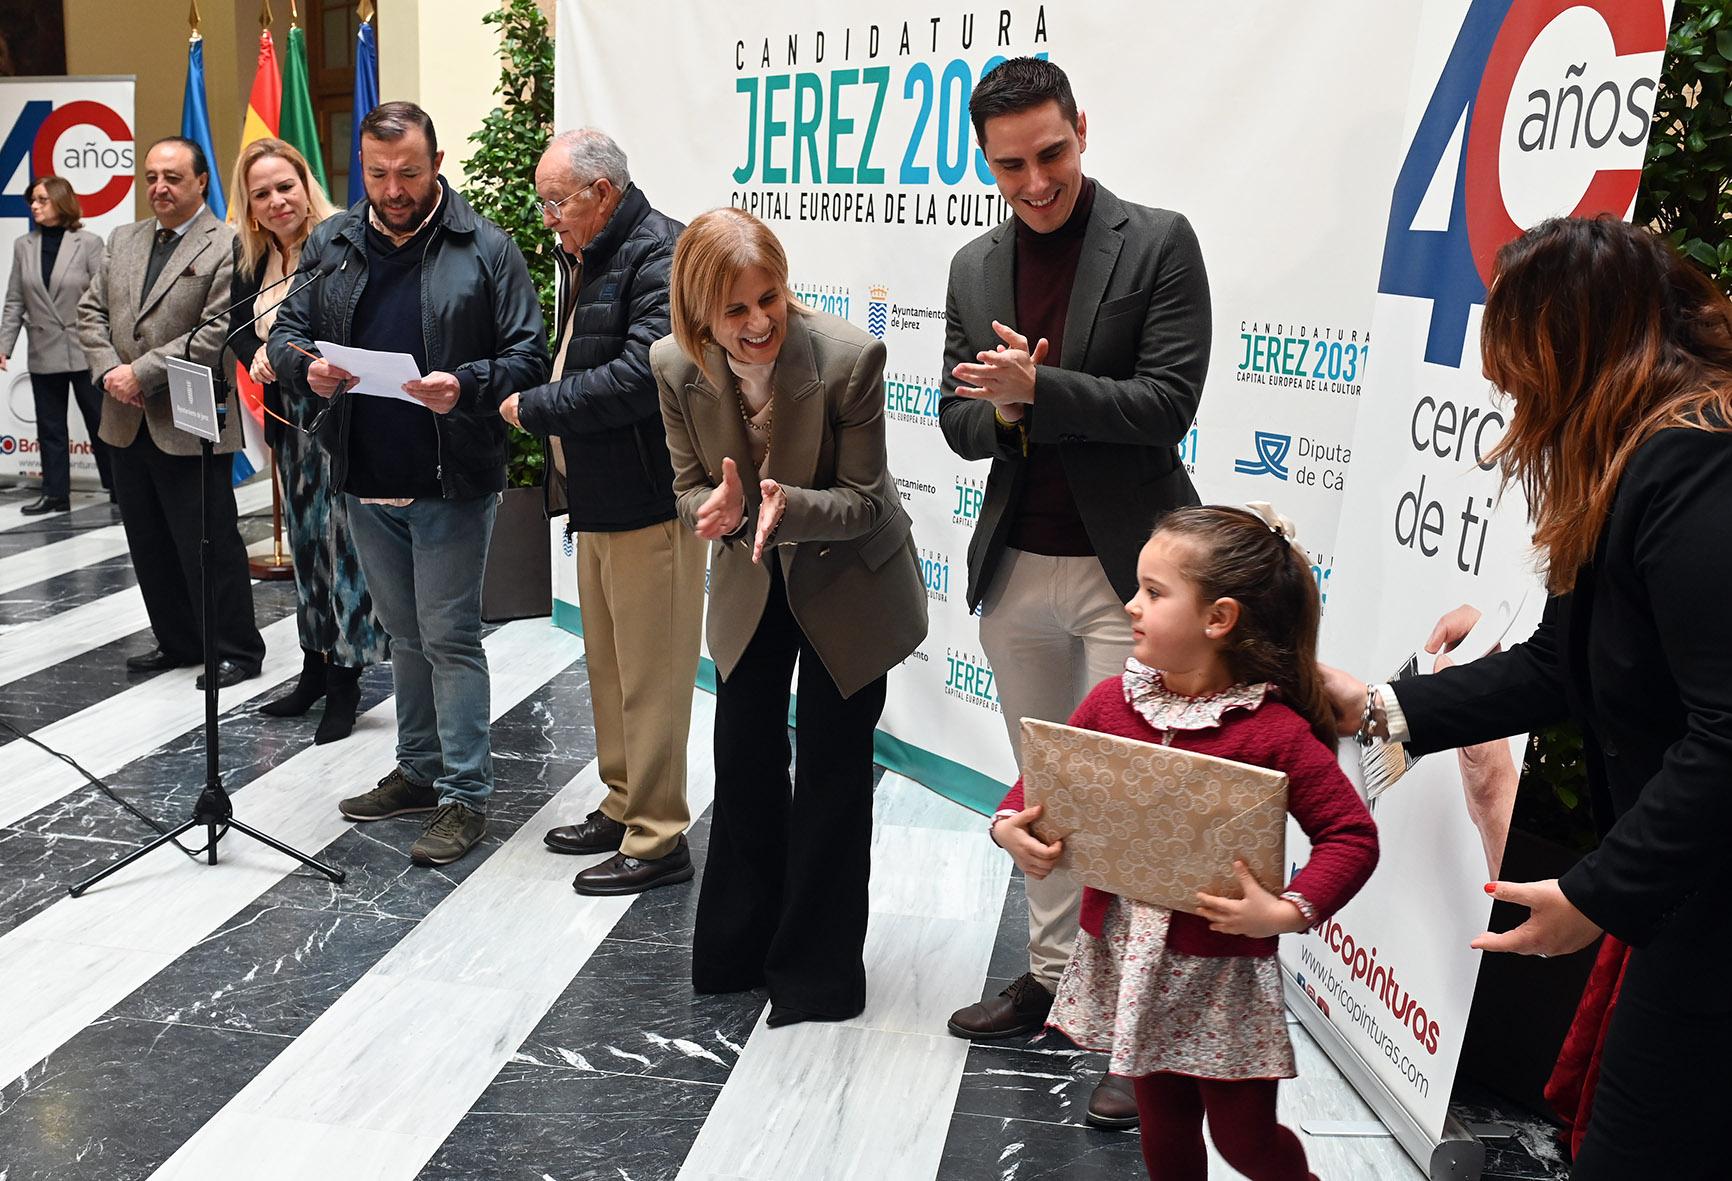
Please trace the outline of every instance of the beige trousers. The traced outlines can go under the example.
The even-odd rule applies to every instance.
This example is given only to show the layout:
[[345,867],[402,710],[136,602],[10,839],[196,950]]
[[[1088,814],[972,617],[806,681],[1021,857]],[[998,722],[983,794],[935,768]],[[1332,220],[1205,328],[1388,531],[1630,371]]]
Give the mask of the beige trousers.
[[576,558],[586,662],[590,679],[599,771],[609,790],[600,811],[628,828],[620,850],[629,857],[652,859],[668,854],[691,821],[686,796],[686,753],[700,645],[707,546],[676,519],[633,531],[575,534]]
[[[1020,721],[1024,717],[1065,723],[1095,683],[1123,672],[1133,641],[1127,616],[1096,557],[1051,557],[1008,548],[984,599],[980,629],[981,645],[991,665],[1013,752],[1021,766]],[[1081,888],[1066,872],[1057,869],[1042,880],[1027,879],[1030,972],[1050,990],[1055,990],[1076,939]]]

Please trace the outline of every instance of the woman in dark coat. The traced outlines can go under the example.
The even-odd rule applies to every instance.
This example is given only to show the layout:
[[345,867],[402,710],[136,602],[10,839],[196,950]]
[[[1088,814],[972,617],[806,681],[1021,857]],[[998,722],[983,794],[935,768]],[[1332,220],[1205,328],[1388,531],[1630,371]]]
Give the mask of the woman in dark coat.
[[1532,639],[1469,664],[1371,689],[1339,674],[1331,684],[1340,713],[1421,753],[1466,746],[1574,719],[1582,729],[1596,814],[1606,825],[1601,845],[1555,881],[1492,883],[1494,896],[1530,910],[1520,927],[1474,940],[1477,949],[1546,956],[1570,953],[1609,932],[1633,947],[1608,1033],[1591,1117],[1575,1163],[1574,1181],[1651,1177],[1682,1181],[1727,1175],[1721,1122],[1732,1105],[1732,1075],[1724,1068],[1732,1042],[1732,912],[1723,895],[1732,825],[1732,615],[1725,608],[1732,567],[1732,302],[1656,236],[1612,218],[1549,220],[1502,248],[1486,303],[1481,337],[1486,376],[1514,401],[1508,432],[1494,456],[1526,493],[1551,598]]
[[247,145],[237,162],[231,189],[239,214],[238,236],[242,255],[235,279],[234,353],[264,390],[267,442],[276,455],[291,545],[297,593],[297,622],[305,662],[298,682],[289,693],[259,707],[268,716],[300,716],[322,697],[327,702],[314,741],[320,744],[344,738],[352,731],[358,706],[360,669],[385,658],[388,638],[374,614],[353,542],[344,500],[331,495],[326,454],[308,430],[323,402],[303,388],[287,388],[277,381],[263,346],[282,299],[303,280],[293,278],[301,247],[315,224],[335,212],[298,150],[280,139],[262,138]]

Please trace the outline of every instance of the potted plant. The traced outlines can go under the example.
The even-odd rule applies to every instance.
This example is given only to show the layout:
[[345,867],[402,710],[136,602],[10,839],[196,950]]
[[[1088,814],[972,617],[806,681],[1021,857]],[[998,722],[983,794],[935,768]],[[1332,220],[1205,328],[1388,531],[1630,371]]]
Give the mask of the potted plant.
[[[534,199],[534,169],[547,140],[553,119],[554,56],[546,19],[533,0],[509,0],[482,18],[484,23],[499,26],[502,70],[495,92],[500,101],[469,140],[476,147],[465,163],[465,195],[475,209],[509,233],[522,251],[540,295],[544,321],[554,324],[555,265],[552,240],[543,226]],[[483,579],[482,615],[488,622],[549,615],[552,607],[552,570],[542,484],[546,460],[541,439],[509,426],[507,488],[499,507]]]

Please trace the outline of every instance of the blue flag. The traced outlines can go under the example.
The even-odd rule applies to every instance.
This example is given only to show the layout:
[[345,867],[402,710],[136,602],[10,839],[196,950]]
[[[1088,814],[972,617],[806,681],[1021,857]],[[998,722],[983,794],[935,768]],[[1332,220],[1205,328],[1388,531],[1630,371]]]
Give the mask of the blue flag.
[[378,68],[377,49],[374,30],[370,22],[360,23],[354,71],[353,121],[347,201],[351,206],[365,197],[360,156],[360,127],[363,120],[379,103]]
[[206,202],[217,218],[226,219],[226,203],[217,168],[205,91],[203,45],[203,38],[195,35],[190,41],[180,135],[198,144],[204,153],[210,168]]

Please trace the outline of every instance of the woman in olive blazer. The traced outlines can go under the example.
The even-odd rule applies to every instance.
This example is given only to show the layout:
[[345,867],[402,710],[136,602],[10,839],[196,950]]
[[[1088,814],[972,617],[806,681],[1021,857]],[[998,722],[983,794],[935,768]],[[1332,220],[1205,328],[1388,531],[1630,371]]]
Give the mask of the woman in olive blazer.
[[111,487],[107,448],[98,438],[103,395],[92,380],[76,331],[78,303],[103,257],[103,240],[81,228],[81,206],[69,183],[57,176],[44,176],[31,183],[29,199],[33,231],[15,240],[11,273],[0,321],[0,370],[6,369],[21,329],[28,328],[30,374],[39,438],[43,480],[41,498],[20,510],[28,515],[69,510],[70,468],[67,416],[69,392],[74,396],[87,428],[91,449],[104,490]]
[[[874,733],[885,700],[887,675],[927,634],[926,599],[909,522],[887,467],[883,423],[883,344],[843,320],[806,311],[789,297],[786,259],[771,231],[742,211],[721,208],[698,217],[679,239],[670,283],[674,334],[651,348],[682,521],[713,544],[707,636],[718,673],[714,823],[694,932],[693,981],[700,993],[769,988],[772,1025],[851,1018],[863,1009]],[[797,663],[796,731],[802,752],[789,783],[788,692]]]

